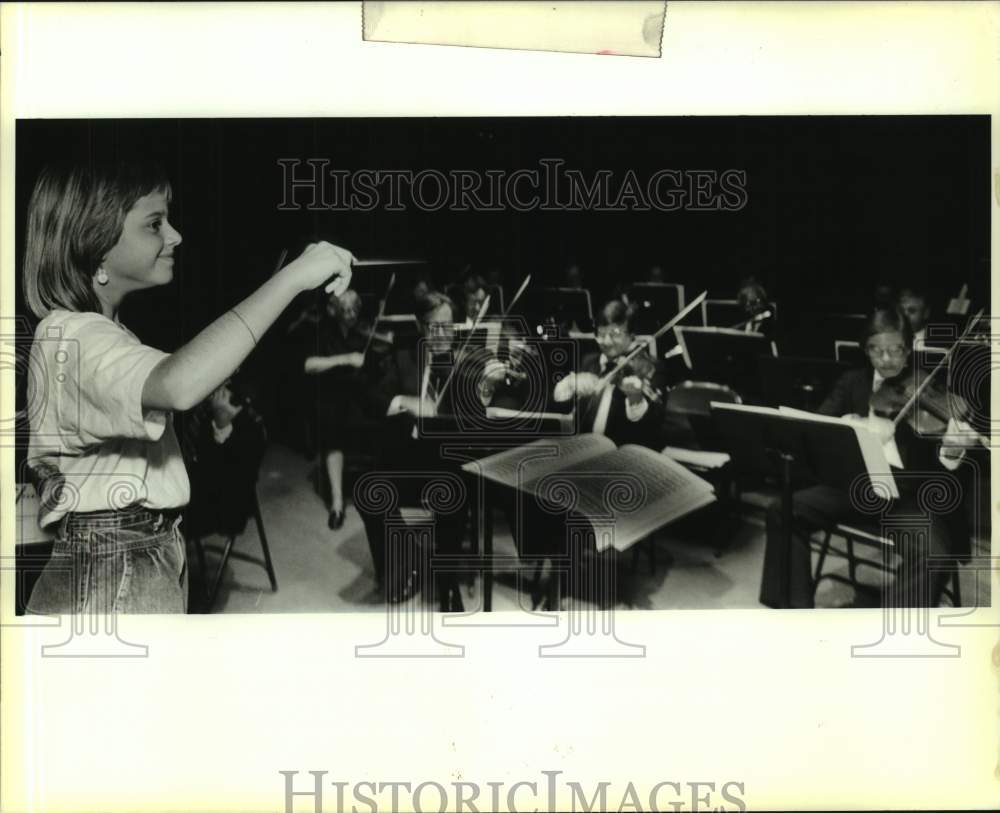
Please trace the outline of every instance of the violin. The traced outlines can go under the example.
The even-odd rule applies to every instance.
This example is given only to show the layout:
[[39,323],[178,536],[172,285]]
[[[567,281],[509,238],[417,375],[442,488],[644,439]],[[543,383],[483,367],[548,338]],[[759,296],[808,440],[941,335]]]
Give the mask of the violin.
[[394,344],[394,335],[392,331],[381,333],[364,323],[359,323],[356,329],[359,334],[367,340],[366,351],[378,353],[385,353],[391,350]]
[[[615,386],[627,394],[622,385],[626,378],[634,377],[639,379],[643,395],[652,402],[662,402],[662,393],[652,385],[652,381],[657,371],[655,362],[644,348],[642,351],[629,356],[627,361],[622,366],[617,366],[613,374],[607,380],[606,386]],[[629,354],[638,347],[643,347],[644,343],[638,342],[630,349]]]
[[870,404],[874,414],[894,421],[912,401],[912,407],[901,417],[918,435],[939,435],[945,432],[950,419],[965,421],[969,414],[969,406],[961,396],[947,391],[938,380],[931,379],[931,372],[921,370],[906,373],[884,382],[878,391],[873,393]]
[[[984,313],[981,309],[968,323],[962,335],[930,371],[917,370],[914,374],[905,374],[884,382],[878,391],[873,393],[870,403],[872,411],[883,420],[888,419],[894,428],[904,421],[916,433],[922,435],[942,435],[946,433],[951,420],[967,422],[970,414],[969,405],[963,398],[941,386],[939,381],[935,381],[936,375],[946,364],[956,349],[967,337]],[[987,446],[987,438],[969,427],[967,431],[969,445],[981,444]]]

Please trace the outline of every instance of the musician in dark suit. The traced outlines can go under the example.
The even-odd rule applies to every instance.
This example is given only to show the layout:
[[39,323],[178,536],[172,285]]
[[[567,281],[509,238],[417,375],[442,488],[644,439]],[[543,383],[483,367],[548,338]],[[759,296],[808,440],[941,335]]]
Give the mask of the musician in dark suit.
[[596,320],[596,336],[599,352],[590,354],[581,359],[578,371],[565,377],[556,385],[554,396],[555,401],[567,401],[577,394],[580,431],[605,434],[617,444],[636,444],[658,449],[662,447],[664,417],[663,394],[664,386],[662,373],[645,349],[605,386],[598,389],[601,378],[613,369],[619,360],[633,349],[637,340],[630,326],[632,310],[620,300],[612,300],[603,307]]
[[[418,299],[416,309],[421,340],[412,346],[396,348],[387,359],[382,375],[369,396],[370,407],[385,418],[378,436],[378,472],[392,482],[398,493],[400,506],[419,506],[422,489],[433,477],[435,472],[456,472],[459,463],[442,459],[439,441],[421,435],[420,418],[460,414],[482,418],[486,406],[478,396],[476,361],[461,355],[455,341],[454,320],[455,308],[448,296],[431,291]],[[408,575],[385,573],[386,516],[368,511],[359,504],[373,561],[378,589],[385,592],[390,601],[406,600],[418,588]],[[438,553],[456,553],[460,551],[465,524],[467,505],[453,511],[435,514],[435,527]],[[461,610],[461,601],[454,573],[437,575],[438,590],[442,611]]]
[[[555,401],[567,401],[577,396],[578,427],[580,432],[607,435],[616,445],[635,444],[658,450],[663,447],[664,409],[662,372],[645,349],[604,385],[599,384],[603,377],[616,368],[619,361],[634,349],[637,341],[631,326],[633,311],[622,300],[610,300],[596,317],[596,339],[599,350],[582,358],[577,370],[563,378],[556,386],[553,396]],[[609,597],[605,590],[607,574],[613,572],[609,560],[618,554],[612,547],[599,554],[593,542],[576,543],[567,549],[566,530],[563,517],[552,515],[529,503],[525,508],[527,515],[521,523],[511,526],[520,555],[529,560],[569,557],[568,567],[576,571],[578,584],[587,592],[586,598],[602,606]],[[566,580],[556,574],[548,582],[546,601],[555,602],[556,586]]]
[[931,317],[931,310],[926,294],[917,288],[911,286],[900,289],[898,296],[898,307],[907,318],[913,331],[914,341],[914,350],[922,350],[926,339],[926,327]]
[[252,511],[253,488],[267,443],[267,436],[263,421],[243,385],[228,381],[213,392],[211,396],[184,416],[182,430],[182,450],[191,483],[191,500],[185,514],[185,526],[196,535],[240,533]]
[[[873,394],[883,387],[892,387],[913,373],[910,363],[912,336],[910,324],[899,311],[886,309],[874,311],[867,321],[862,344],[869,362],[864,368],[845,372],[818,410],[821,414],[867,421],[887,447],[887,457],[895,472],[918,473],[918,477],[896,476],[900,497],[887,506],[887,514],[925,516],[928,512],[917,504],[917,493],[925,477],[956,470],[963,456],[961,430],[951,422],[942,440],[917,435],[904,421],[896,429],[890,420],[874,415],[871,405]],[[929,514],[929,543],[926,551],[905,539],[898,540],[896,551],[903,559],[896,574],[895,598],[909,606],[937,606],[949,574],[943,570],[929,572],[927,556],[963,555],[969,552],[969,535],[959,503],[950,512]],[[767,540],[760,602],[770,606],[813,607],[810,555],[805,539],[796,540],[790,552],[785,549],[780,501],[773,502],[767,513]],[[829,528],[839,523],[870,524],[871,520],[854,507],[848,494],[820,484],[796,491],[792,501],[797,533],[805,536],[820,528]],[[783,595],[780,579],[782,557],[786,557],[791,569],[789,595]],[[898,449],[898,459],[893,460],[892,448]]]
[[745,316],[742,328],[745,332],[759,333],[763,335],[771,342],[776,342],[778,329],[776,316],[765,289],[753,276],[744,279],[737,294],[737,301]]

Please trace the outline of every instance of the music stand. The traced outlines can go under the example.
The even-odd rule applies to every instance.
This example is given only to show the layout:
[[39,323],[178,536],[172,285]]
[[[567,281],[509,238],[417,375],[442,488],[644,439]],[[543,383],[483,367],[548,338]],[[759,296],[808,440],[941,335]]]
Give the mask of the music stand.
[[836,340],[834,343],[834,358],[838,362],[854,366],[862,366],[865,362],[865,354],[858,341]]
[[685,305],[684,285],[665,283],[645,283],[639,282],[629,285],[626,294],[627,303],[636,307],[637,311],[632,318],[631,325],[634,334],[653,334],[659,326],[676,315]]
[[[472,325],[455,325],[455,342],[458,347],[465,345],[468,349],[477,348],[483,348],[488,349],[495,354],[498,350],[501,334],[501,323],[494,321],[481,321],[472,331]],[[468,345],[464,344],[468,337]],[[468,335],[472,332],[471,339]]]
[[774,357],[764,355],[757,359],[761,376],[762,396],[764,403],[771,406],[785,405],[809,411],[816,411],[842,374],[851,369],[850,365],[826,358],[791,357],[785,356]]
[[[741,407],[737,405],[713,402],[711,406],[713,418],[734,462],[741,469],[760,470],[761,461],[770,459],[777,467],[781,477],[782,537],[783,548],[779,558],[779,601],[784,606],[790,605],[791,583],[791,558],[793,547],[793,482],[803,477],[838,490],[854,493],[858,478],[869,473],[855,429],[846,423],[803,416],[784,415],[776,410]],[[884,474],[891,480],[887,463]]]
[[528,287],[513,309],[513,313],[523,315],[532,327],[539,326],[551,321],[555,323],[565,335],[575,325],[581,331],[588,332],[593,330],[594,323],[590,291],[580,288],[536,288]]
[[375,327],[376,331],[380,333],[392,332],[395,346],[415,344],[420,335],[418,321],[414,314],[401,315],[383,315],[378,321]]
[[867,317],[860,313],[814,313],[801,313],[799,327],[796,336],[796,347],[802,355],[827,356],[833,343],[839,340],[857,341],[860,337]]
[[731,329],[708,327],[702,328],[678,326],[675,330],[685,362],[698,379],[726,384],[739,393],[745,403],[760,399],[760,389],[757,359],[763,355],[777,355],[774,345],[762,334]]
[[[749,317],[747,313],[736,299],[707,299],[702,302],[701,310],[702,314],[702,324],[706,327],[731,327],[746,321]],[[768,302],[764,310],[770,310],[775,319],[778,315],[778,307],[776,302]]]
[[[455,463],[463,463],[527,444],[544,437],[572,436],[572,427],[565,419],[539,416],[537,420],[504,416],[476,420],[482,423],[483,433],[470,432],[468,424],[462,424],[453,414],[421,418],[421,440],[425,450],[435,448],[427,444],[434,444],[439,448],[438,457],[452,470]],[[461,470],[470,487],[469,492],[472,501],[472,538],[478,555],[474,554],[470,557],[453,557],[440,563],[444,570],[467,568],[471,565],[483,575],[483,612],[491,612],[494,576],[493,557],[493,509],[498,490],[463,465]]]

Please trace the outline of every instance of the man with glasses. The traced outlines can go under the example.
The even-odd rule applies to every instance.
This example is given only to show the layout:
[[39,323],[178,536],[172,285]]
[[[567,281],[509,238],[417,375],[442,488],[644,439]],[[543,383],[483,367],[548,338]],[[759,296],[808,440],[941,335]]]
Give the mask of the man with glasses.
[[[869,365],[843,374],[818,410],[822,415],[869,420],[869,426],[885,445],[887,458],[893,468],[909,476],[896,478],[901,496],[886,507],[886,515],[926,516],[917,499],[924,475],[930,479],[938,472],[955,470],[962,460],[964,437],[956,422],[951,420],[943,437],[924,437],[911,430],[904,420],[897,428],[890,419],[875,415],[871,405],[873,394],[914,374],[910,362],[913,335],[910,321],[897,309],[878,309],[868,318],[862,341]],[[948,577],[946,570],[928,568],[928,556],[967,555],[970,542],[965,518],[960,507],[947,513],[934,513],[929,516],[929,540],[925,550],[908,538],[897,540],[897,552],[901,559],[892,596],[910,606],[937,606]],[[795,543],[790,551],[785,551],[780,501],[774,501],[767,511],[767,541],[760,601],[768,606],[812,607],[814,598],[808,545]],[[797,532],[804,536],[817,529],[830,528],[839,523],[868,525],[872,518],[859,513],[848,494],[821,484],[798,490],[793,496],[793,510]],[[791,583],[788,596],[782,594],[780,579],[782,557],[791,564]]]
[[656,364],[644,350],[605,386],[600,387],[599,380],[615,367],[619,359],[631,351],[637,341],[630,324],[632,313],[622,300],[612,300],[604,306],[597,317],[596,336],[599,352],[582,357],[578,371],[562,379],[555,387],[554,401],[566,401],[579,396],[580,431],[605,434],[617,444],[637,444],[656,449],[661,448],[664,413],[662,395],[664,387],[663,377]]
[[[467,396],[471,392],[477,392],[475,377],[483,359],[472,355],[459,359],[455,338],[455,307],[451,299],[442,293],[432,291],[418,297],[415,308],[418,325],[418,340],[408,346],[396,347],[387,359],[382,374],[369,399],[374,414],[386,416],[382,430],[378,433],[377,470],[392,482],[398,494],[400,507],[419,507],[424,486],[439,472],[454,472],[458,464],[441,459],[438,441],[421,435],[419,422],[424,418],[462,413],[478,419],[486,415],[483,400]],[[374,566],[377,591],[393,602],[408,600],[418,589],[418,573],[385,573],[386,515],[359,508],[365,527]],[[438,512],[434,518],[438,552],[459,554],[465,525],[467,506],[448,512]],[[462,603],[455,573],[442,573],[436,578],[441,611],[461,611]]]

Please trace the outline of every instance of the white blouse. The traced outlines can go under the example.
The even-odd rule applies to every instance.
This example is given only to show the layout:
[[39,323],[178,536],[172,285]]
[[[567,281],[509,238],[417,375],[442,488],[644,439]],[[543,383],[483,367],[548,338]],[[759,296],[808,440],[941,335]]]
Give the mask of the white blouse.
[[44,527],[61,519],[66,513],[124,509],[137,504],[150,509],[180,508],[190,500],[190,487],[170,412],[142,408],[142,390],[149,373],[168,354],[142,344],[129,329],[99,313],[56,310],[43,319],[36,330],[30,356],[28,405],[30,428],[29,465],[46,464],[58,470],[60,476],[47,479],[44,486],[38,524]]

